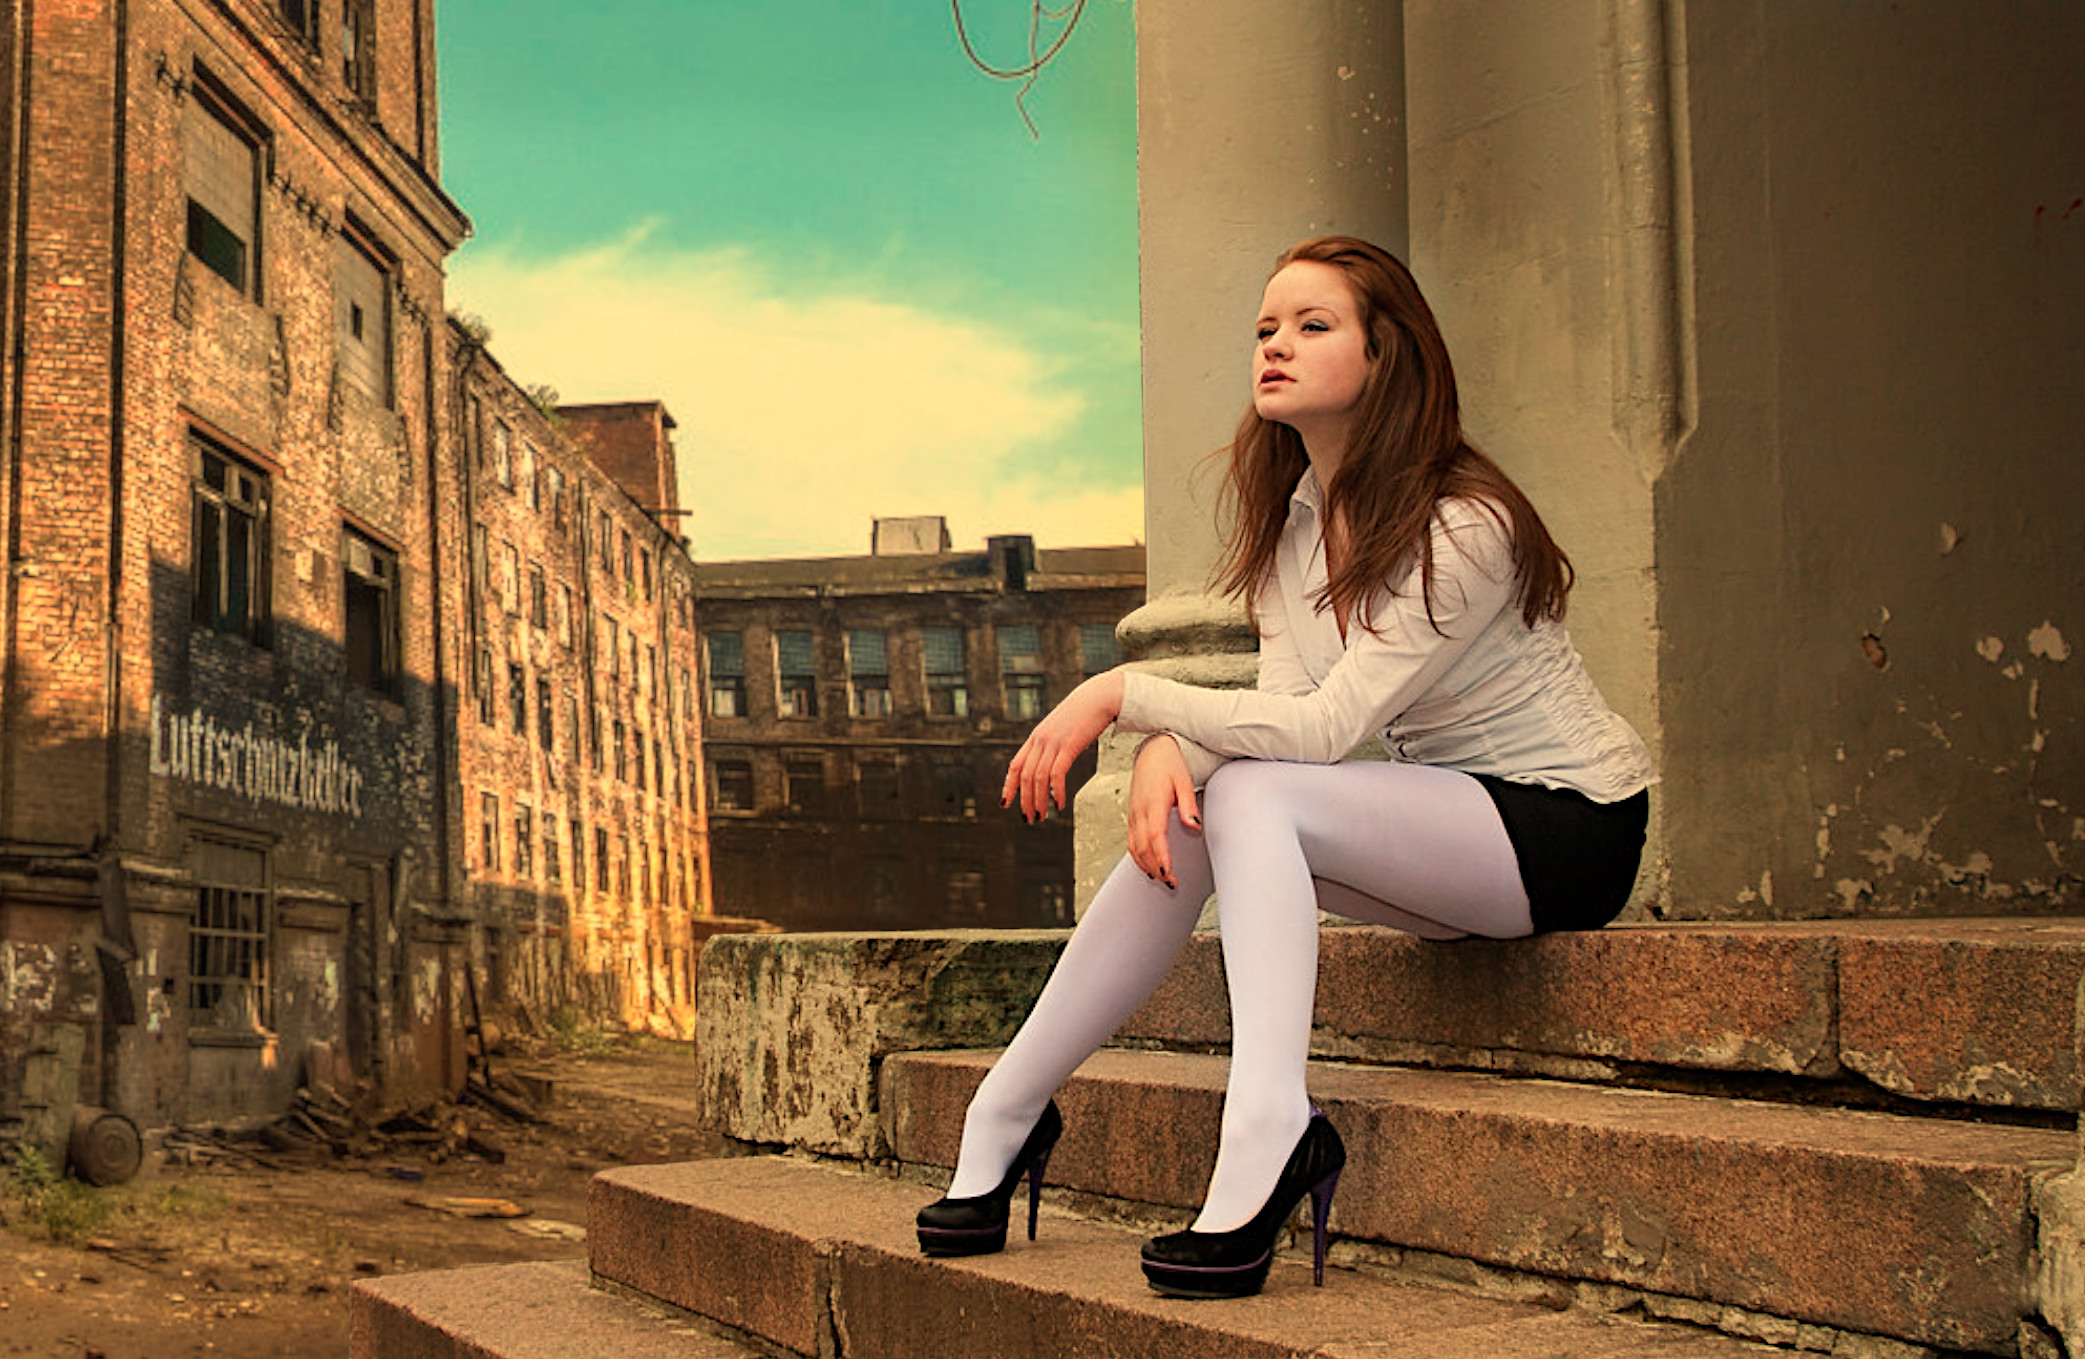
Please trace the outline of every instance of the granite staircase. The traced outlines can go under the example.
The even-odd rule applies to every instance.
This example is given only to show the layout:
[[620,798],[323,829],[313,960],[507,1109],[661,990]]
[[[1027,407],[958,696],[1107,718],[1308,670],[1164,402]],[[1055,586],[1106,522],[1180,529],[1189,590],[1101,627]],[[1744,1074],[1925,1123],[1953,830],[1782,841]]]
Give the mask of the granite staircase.
[[1326,1287],[1310,1288],[1306,1230],[1256,1299],[1198,1304],[1150,1294],[1135,1264],[1139,1239],[1189,1219],[1212,1164],[1229,1026],[1217,940],[1198,937],[1159,994],[1059,1093],[1068,1128],[1052,1160],[1040,1238],[972,1261],[921,1258],[910,1217],[946,1181],[967,1097],[1039,988],[1063,936],[1047,934],[740,936],[714,940],[704,958],[695,1083],[713,1126],[768,1155],[604,1172],[593,1186],[587,1261],[397,1277],[357,1286],[353,1343],[356,1359],[775,1354],[818,1356],[1428,1356],[1432,1359],[1686,1359],[1791,1352],[1887,1359],[1936,1354],[2063,1355],[2085,1212],[2077,1182],[2078,1020],[2085,919],[1628,927],[1514,943],[1430,944],[1362,927],[1325,931],[1311,1087],[1349,1144]]

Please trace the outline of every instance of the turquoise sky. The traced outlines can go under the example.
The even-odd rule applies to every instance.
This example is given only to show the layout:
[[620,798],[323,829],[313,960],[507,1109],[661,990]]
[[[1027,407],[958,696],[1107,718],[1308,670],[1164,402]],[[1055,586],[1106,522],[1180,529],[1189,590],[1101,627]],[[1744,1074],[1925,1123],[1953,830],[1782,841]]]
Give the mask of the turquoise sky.
[[[987,79],[964,58],[943,0],[606,0],[584,7],[535,0],[441,0],[443,182],[476,223],[476,238],[453,259],[450,304],[490,323],[495,352],[520,381],[555,386],[568,401],[662,396],[676,415],[695,549],[704,557],[862,551],[872,513],[948,513],[959,546],[996,532],[1035,531],[1047,546],[1141,537],[1141,518],[1125,516],[1139,484],[1133,43],[1130,0],[1088,0],[1075,32],[1026,99],[1037,137],[1015,107],[1016,83]],[[972,42],[1003,65],[1026,59],[1029,0],[963,0]],[[849,485],[869,503],[802,513],[805,479],[834,493]],[[825,470],[888,454],[900,485]],[[794,418],[791,394],[831,409],[822,424]],[[761,477],[788,477],[796,506]],[[619,371],[603,351],[631,347]]]

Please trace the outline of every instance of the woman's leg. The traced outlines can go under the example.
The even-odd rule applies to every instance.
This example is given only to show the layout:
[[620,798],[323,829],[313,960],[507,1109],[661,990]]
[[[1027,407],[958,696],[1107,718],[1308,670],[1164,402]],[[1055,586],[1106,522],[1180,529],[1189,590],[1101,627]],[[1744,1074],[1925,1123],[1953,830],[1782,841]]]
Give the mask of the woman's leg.
[[1202,802],[1208,847],[1218,893],[1223,950],[1232,1011],[1233,1047],[1218,1159],[1195,1231],[1218,1232],[1241,1226],[1263,1206],[1309,1119],[1305,1074],[1317,972],[1317,918],[1319,907],[1445,939],[1470,934],[1509,939],[1532,932],[1528,906],[1511,843],[1483,785],[1458,771],[1406,764],[1359,762],[1326,766],[1233,760],[1213,776]]
[[958,1165],[947,1196],[960,1199],[986,1193],[998,1185],[1053,1093],[1158,987],[1190,935],[1212,889],[1208,855],[1201,835],[1184,829],[1175,814],[1170,824],[1169,843],[1177,890],[1147,878],[1126,856],[1118,863],[1081,920],[1037,1002],[1014,1039],[977,1089],[967,1111]]

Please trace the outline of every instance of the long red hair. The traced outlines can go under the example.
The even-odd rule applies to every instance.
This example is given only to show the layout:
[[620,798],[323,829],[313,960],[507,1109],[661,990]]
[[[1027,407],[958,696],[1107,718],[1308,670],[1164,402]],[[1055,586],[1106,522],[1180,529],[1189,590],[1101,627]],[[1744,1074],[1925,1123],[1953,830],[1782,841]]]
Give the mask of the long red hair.
[[[1370,371],[1356,406],[1343,461],[1324,492],[1327,518],[1345,525],[1347,550],[1317,602],[1367,626],[1369,600],[1419,558],[1428,612],[1432,617],[1434,567],[1430,528],[1444,498],[1468,498],[1488,507],[1511,535],[1522,621],[1561,620],[1575,572],[1525,495],[1498,465],[1469,443],[1462,432],[1455,375],[1435,318],[1406,266],[1388,252],[1356,237],[1326,236],[1301,242],[1277,259],[1274,273],[1296,261],[1317,261],[1340,268],[1360,304]],[[1291,427],[1263,419],[1249,404],[1230,446],[1222,497],[1231,528],[1215,577],[1223,594],[1250,602],[1271,574],[1292,491],[1309,464],[1302,439]]]

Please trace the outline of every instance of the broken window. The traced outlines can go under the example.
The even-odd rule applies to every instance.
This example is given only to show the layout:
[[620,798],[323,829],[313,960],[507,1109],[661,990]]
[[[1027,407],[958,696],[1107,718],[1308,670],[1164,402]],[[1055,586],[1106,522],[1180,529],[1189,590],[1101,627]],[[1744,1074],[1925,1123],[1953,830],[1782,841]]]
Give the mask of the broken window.
[[193,872],[198,885],[195,910],[189,924],[189,1021],[191,1029],[235,1034],[262,1032],[269,1019],[269,900],[266,853],[253,847],[200,839],[192,847]]
[[1035,720],[1042,715],[1045,697],[1043,663],[1038,625],[1030,624],[1008,624],[996,628],[1000,657],[1005,713],[1011,721]]
[[730,718],[746,716],[743,635],[738,632],[712,632],[704,636],[707,667],[709,674],[709,712],[712,717]]
[[712,810],[723,812],[751,812],[755,809],[753,770],[749,760],[719,760],[710,764],[713,780]]
[[388,406],[392,403],[391,285],[392,265],[388,255],[350,219],[340,233],[337,251],[337,348],[341,374],[381,405]]
[[193,439],[194,471],[192,529],[192,566],[194,618],[199,625],[265,646],[269,616],[270,483],[267,476],[198,436]]
[[950,627],[930,627],[923,630],[923,666],[928,712],[931,716],[964,717],[968,715],[965,639],[961,629]]
[[345,648],[349,683],[396,698],[400,679],[400,635],[399,570],[396,554],[349,528],[344,537]]
[[778,681],[778,712],[782,717],[807,718],[817,715],[817,697],[814,634],[808,631],[786,630],[776,632],[774,640]]
[[375,35],[375,0],[344,0],[342,15],[342,40],[341,57],[343,81],[351,95],[365,105],[373,105],[376,98]]
[[534,817],[532,809],[526,805],[516,802],[514,816],[514,877],[526,880],[533,878],[533,856],[532,852]]
[[893,709],[886,631],[880,629],[849,629],[846,636],[849,674],[850,716],[878,718],[891,716]]
[[194,84],[184,130],[187,251],[245,296],[258,297],[257,247],[260,140],[249,120],[234,112],[231,102],[201,78]]

